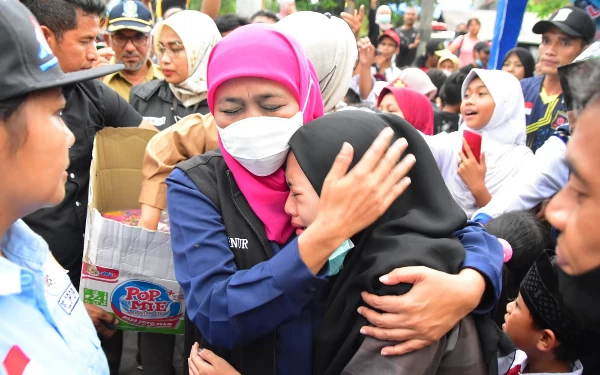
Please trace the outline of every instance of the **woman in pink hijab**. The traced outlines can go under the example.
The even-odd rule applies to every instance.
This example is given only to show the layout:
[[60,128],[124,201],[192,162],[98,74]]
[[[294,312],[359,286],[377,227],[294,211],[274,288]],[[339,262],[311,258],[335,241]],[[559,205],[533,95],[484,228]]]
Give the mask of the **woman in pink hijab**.
[[[389,132],[380,137],[378,148],[364,164],[370,180],[356,177],[356,167],[346,175],[352,156],[347,147],[340,152],[337,169],[335,164],[330,174],[332,183],[325,187],[314,226],[295,237],[290,217],[285,214],[284,207],[289,191],[283,168],[289,149],[288,143],[292,135],[304,124],[323,115],[323,104],[315,70],[296,41],[270,26],[255,24],[235,30],[213,48],[208,65],[208,104],[219,131],[219,149],[179,163],[167,180],[167,197],[176,277],[184,292],[186,304],[186,352],[196,342],[221,356],[243,374],[309,374],[312,370],[313,343],[316,324],[323,315],[324,291],[327,284],[328,258],[343,242],[378,218],[391,202],[388,198],[400,196],[400,179],[406,172],[395,165],[405,147],[399,144],[390,147],[384,162],[380,162],[392,136]],[[373,193],[373,181],[379,181],[377,191]]]

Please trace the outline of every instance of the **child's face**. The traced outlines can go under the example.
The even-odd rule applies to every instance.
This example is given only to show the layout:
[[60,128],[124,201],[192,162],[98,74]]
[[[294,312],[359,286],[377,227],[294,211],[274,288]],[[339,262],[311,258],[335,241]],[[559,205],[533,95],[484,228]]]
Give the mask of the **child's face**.
[[461,106],[461,114],[466,124],[470,129],[479,130],[485,127],[491,119],[495,108],[495,103],[489,91],[480,78],[476,77],[471,81],[465,93]]
[[290,152],[287,159],[286,178],[290,189],[290,193],[285,205],[285,212],[292,218],[292,224],[296,229],[296,234],[299,235],[313,222],[317,214],[320,199],[317,193],[302,170],[293,152]]
[[541,334],[537,328],[536,330],[530,311],[524,302],[519,292],[518,298],[507,305],[507,312],[505,316],[505,322],[502,326],[503,331],[511,338],[517,348],[527,352],[531,349],[535,349]]
[[403,113],[397,101],[392,93],[389,93],[384,96],[378,108],[382,113],[392,113],[404,118]]

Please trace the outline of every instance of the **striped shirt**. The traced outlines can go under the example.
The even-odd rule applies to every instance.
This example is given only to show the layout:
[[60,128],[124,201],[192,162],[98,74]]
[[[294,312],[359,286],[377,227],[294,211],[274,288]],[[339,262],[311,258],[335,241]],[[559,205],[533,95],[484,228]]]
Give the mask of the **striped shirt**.
[[533,152],[543,145],[548,138],[555,132],[558,127],[568,122],[567,114],[563,104],[562,94],[550,96],[543,87],[544,76],[522,79],[521,84],[525,101],[526,115],[526,120],[527,146],[531,148]]

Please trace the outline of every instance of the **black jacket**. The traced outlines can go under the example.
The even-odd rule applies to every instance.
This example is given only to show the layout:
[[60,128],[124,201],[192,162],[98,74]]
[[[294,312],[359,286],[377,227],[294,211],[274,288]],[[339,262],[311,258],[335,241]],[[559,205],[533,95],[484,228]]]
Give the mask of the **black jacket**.
[[146,83],[134,86],[131,88],[129,104],[139,113],[152,125],[156,126],[160,131],[166,129],[184,117],[195,113],[204,114],[209,113],[208,102],[205,100],[197,104],[186,108],[175,96],[166,81],[162,80],[154,80]]
[[[263,224],[253,211],[237,185],[221,154],[220,150],[215,150],[192,158],[175,166],[182,171],[191,179],[201,192],[213,202],[222,215],[228,238],[241,238],[248,239],[248,248],[242,250],[230,247],[238,270],[251,269],[254,265],[268,260],[274,255]],[[207,341],[203,339],[199,330],[188,318],[186,313],[185,347],[190,348],[194,342],[200,343],[200,347],[210,349],[225,359],[243,374],[276,375],[276,333],[274,332],[244,347],[228,350],[212,346]],[[188,362],[184,359],[184,372],[188,371]]]

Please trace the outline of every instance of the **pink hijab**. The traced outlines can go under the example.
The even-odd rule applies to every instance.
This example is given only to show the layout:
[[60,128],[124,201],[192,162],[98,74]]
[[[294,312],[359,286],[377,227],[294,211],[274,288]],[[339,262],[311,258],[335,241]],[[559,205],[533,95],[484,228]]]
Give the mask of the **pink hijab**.
[[[298,42],[278,31],[272,25],[260,24],[253,24],[238,28],[217,44],[213,49],[209,59],[207,79],[208,87],[208,103],[210,110],[214,115],[215,93],[222,82],[241,77],[256,77],[268,79],[285,85],[295,96],[301,110],[306,102],[304,113],[304,124],[324,115],[323,102],[318,84],[319,80],[312,65],[306,57]],[[264,177],[255,176],[248,171],[227,152],[219,139],[220,150],[240,189],[253,211],[264,224],[268,239],[283,244],[289,239],[293,232],[289,216],[285,213],[284,208],[289,192],[283,167],[271,175]]]

